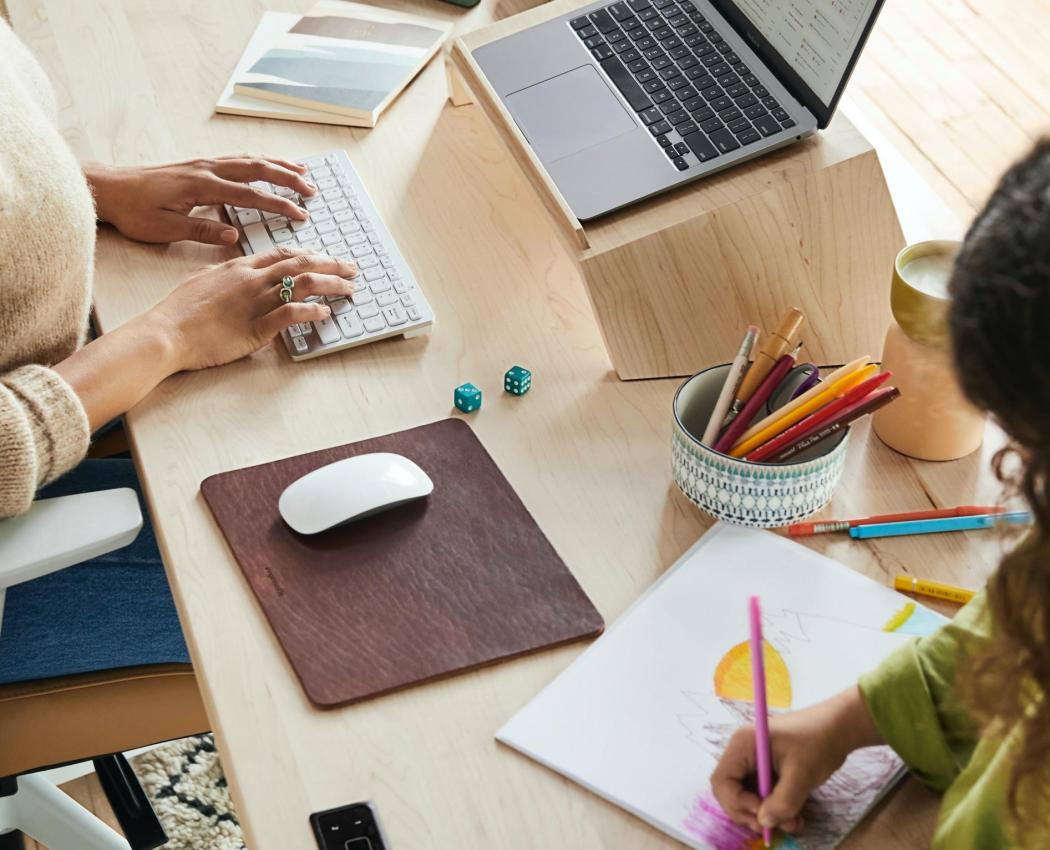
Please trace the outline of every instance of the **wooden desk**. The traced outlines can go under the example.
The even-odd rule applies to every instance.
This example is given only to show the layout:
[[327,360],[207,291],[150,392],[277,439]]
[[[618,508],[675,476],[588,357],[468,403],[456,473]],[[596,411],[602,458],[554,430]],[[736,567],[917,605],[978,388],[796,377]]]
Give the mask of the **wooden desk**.
[[[492,741],[495,730],[578,654],[577,645],[341,710],[319,712],[308,703],[199,495],[199,481],[213,473],[416,425],[450,415],[452,387],[468,379],[486,391],[484,408],[469,421],[607,620],[614,618],[700,535],[708,523],[672,486],[669,464],[671,381],[621,383],[613,377],[582,287],[536,195],[475,107],[448,108],[441,62],[432,64],[371,131],[213,116],[212,106],[264,6],[305,9],[310,2],[8,0],[13,24],[40,57],[55,81],[67,136],[80,155],[129,164],[247,150],[294,157],[345,146],[433,303],[439,322],[431,337],[380,343],[299,365],[272,349],[221,370],[175,376],[128,416],[130,432],[180,613],[246,838],[253,850],[305,850],[314,846],[306,816],[313,811],[367,798],[374,801],[395,850],[526,850],[646,850],[679,846],[633,817]],[[985,470],[996,439],[977,455],[951,465],[911,463],[889,451],[860,427],[852,440],[848,467],[833,513],[845,515],[989,500],[998,490]],[[202,246],[151,247],[128,243],[105,229],[99,239],[96,306],[103,328],[111,329],[156,301],[194,267],[232,255]],[[862,546],[838,539],[820,541],[820,549],[881,581],[904,569],[963,584],[980,584],[996,563],[999,545],[990,534],[880,541]],[[937,801],[912,783],[854,837],[850,847],[886,848],[923,846]],[[471,12],[421,0],[400,5],[458,21],[463,30],[518,9],[488,0]],[[501,393],[502,371],[515,362],[534,370],[535,388],[522,400]]]

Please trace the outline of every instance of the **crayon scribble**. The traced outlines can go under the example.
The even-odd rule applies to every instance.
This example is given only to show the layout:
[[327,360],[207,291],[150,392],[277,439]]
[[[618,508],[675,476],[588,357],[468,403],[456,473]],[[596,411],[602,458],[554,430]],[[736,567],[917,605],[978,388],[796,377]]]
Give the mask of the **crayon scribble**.
[[[719,804],[708,792],[700,795],[695,801],[682,825],[690,835],[708,845],[714,850],[765,850],[762,836],[733,822],[724,812]],[[799,845],[792,837],[780,832],[775,832],[771,846],[780,850],[798,850]]]

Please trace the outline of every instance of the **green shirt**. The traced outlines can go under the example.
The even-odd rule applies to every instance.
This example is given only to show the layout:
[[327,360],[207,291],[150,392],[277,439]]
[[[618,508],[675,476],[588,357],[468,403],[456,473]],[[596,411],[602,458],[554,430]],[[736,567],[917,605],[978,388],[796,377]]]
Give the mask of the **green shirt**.
[[1021,730],[1015,729],[1003,738],[982,738],[971,717],[961,707],[954,690],[956,674],[974,648],[990,638],[990,623],[983,592],[959,612],[955,619],[935,633],[898,649],[874,671],[860,678],[860,690],[885,741],[894,748],[913,773],[934,790],[945,792],[932,843],[932,850],[1007,850],[1015,844],[1008,836],[1006,798],[1012,764],[1009,755]]

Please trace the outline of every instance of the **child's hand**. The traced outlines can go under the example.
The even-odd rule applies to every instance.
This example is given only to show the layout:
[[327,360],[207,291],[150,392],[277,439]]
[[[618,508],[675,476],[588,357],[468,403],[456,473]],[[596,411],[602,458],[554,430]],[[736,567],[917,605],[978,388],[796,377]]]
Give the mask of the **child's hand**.
[[801,810],[810,793],[826,781],[842,764],[853,749],[883,743],[857,687],[855,687],[810,708],[770,718],[770,742],[775,781],[772,793],[762,802],[753,790],[756,767],[754,726],[745,726],[735,732],[711,778],[713,792],[728,817],[758,833],[763,827],[778,828],[794,833],[802,828]]

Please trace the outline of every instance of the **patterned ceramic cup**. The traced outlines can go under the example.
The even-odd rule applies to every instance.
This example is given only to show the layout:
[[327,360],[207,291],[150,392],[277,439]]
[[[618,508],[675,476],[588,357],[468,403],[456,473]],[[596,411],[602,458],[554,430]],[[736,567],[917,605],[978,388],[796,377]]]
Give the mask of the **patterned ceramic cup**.
[[675,481],[684,494],[700,508],[716,518],[733,524],[765,528],[782,526],[805,519],[829,503],[843,470],[848,439],[848,429],[800,453],[796,462],[782,464],[754,463],[730,457],[701,444],[700,440],[730,367],[726,364],[702,371],[683,382],[676,393],[673,406],[672,466]]

